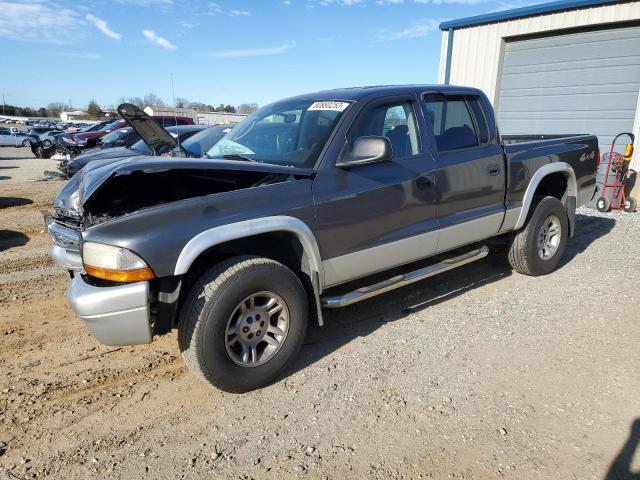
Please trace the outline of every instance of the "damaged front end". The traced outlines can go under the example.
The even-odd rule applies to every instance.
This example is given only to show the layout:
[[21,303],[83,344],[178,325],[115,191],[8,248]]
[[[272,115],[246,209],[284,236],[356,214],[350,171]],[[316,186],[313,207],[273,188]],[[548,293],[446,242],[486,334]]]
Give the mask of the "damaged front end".
[[[185,200],[278,183],[310,175],[311,171],[273,165],[232,161],[200,160],[174,160],[144,157],[135,157],[114,163],[110,161],[97,161],[73,176],[63,187],[54,201],[54,211],[46,215],[48,225],[54,224],[73,230],[79,237],[82,231],[96,225],[115,219],[135,214],[144,210]],[[53,244],[69,249],[66,240],[61,242],[58,234],[49,227]]]
[[[241,210],[244,206],[242,200],[251,197],[265,205],[269,203],[269,189],[262,193],[254,188],[295,181],[312,173],[294,168],[236,161],[169,159],[136,157],[105,165],[89,165],[68,181],[54,201],[54,211],[45,216],[52,243],[51,254],[59,265],[70,271],[71,279],[68,294],[71,306],[100,342],[109,345],[129,345],[150,342],[153,336],[166,333],[171,329],[177,309],[181,277],[173,275],[173,269],[161,265],[171,254],[178,256],[181,246],[200,231],[187,231],[179,222],[191,219],[198,228],[206,229],[206,222],[235,215],[228,210],[231,205]],[[236,200],[240,199],[241,203],[231,201],[229,195]],[[190,212],[182,215],[176,211]],[[155,223],[148,223],[153,216]]]

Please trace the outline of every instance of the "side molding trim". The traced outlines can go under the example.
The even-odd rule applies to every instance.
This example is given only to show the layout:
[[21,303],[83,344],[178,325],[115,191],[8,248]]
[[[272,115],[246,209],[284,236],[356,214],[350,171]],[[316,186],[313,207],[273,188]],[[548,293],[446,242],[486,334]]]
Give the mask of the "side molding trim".
[[522,207],[516,224],[514,230],[522,228],[525,222],[533,199],[534,194],[538,186],[545,176],[553,173],[560,172],[566,174],[567,178],[567,190],[566,195],[576,197],[577,193],[577,184],[574,171],[570,165],[565,162],[553,162],[545,165],[539,168],[533,175],[525,192],[522,203]]

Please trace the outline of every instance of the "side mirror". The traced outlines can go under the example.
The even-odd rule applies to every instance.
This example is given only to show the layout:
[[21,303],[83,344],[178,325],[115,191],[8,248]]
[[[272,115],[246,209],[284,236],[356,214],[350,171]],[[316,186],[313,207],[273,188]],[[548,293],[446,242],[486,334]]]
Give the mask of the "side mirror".
[[392,145],[390,141],[387,137],[377,136],[365,136],[356,139],[351,150],[345,151],[340,159],[335,165],[339,168],[347,168],[354,166],[382,162],[391,160],[393,157]]

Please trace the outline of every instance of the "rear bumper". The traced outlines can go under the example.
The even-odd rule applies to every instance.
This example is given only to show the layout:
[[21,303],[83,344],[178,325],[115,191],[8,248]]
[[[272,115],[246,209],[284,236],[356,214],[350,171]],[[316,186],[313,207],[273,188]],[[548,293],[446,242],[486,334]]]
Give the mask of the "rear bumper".
[[98,287],[88,284],[80,275],[76,275],[71,280],[68,290],[68,298],[73,310],[82,320],[99,342],[107,345],[118,346],[150,343],[152,339],[149,305],[149,282],[138,282],[125,285],[109,287]]

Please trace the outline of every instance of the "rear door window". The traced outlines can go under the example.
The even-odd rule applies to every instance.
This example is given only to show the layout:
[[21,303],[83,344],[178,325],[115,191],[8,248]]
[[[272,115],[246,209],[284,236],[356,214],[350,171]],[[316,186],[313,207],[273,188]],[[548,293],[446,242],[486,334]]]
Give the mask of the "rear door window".
[[[437,147],[439,152],[470,148],[479,146],[479,136],[465,97],[458,95],[426,94],[424,98],[425,109],[430,121]],[[486,132],[484,136],[488,138],[488,132],[485,121],[485,128]]]

